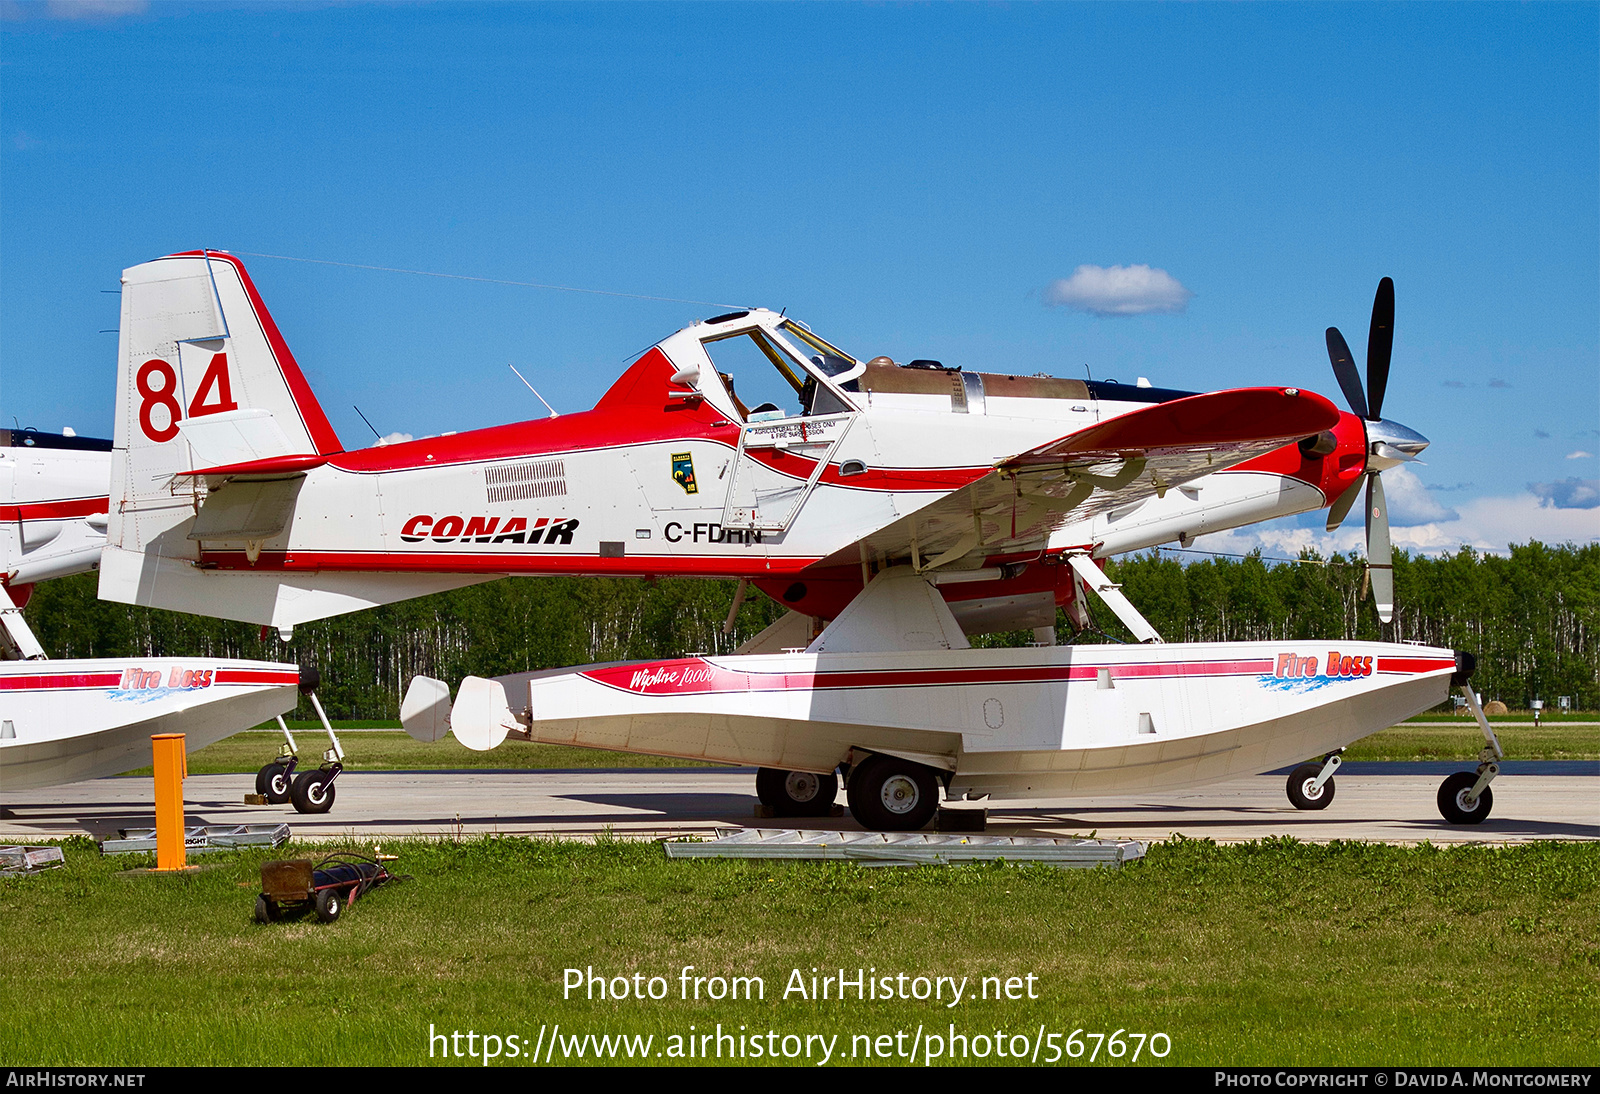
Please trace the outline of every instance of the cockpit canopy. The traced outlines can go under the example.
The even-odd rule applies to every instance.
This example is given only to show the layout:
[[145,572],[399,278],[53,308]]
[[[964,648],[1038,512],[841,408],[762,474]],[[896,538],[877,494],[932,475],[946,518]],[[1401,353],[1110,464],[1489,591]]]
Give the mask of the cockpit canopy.
[[803,324],[761,308],[719,316],[683,330],[663,342],[661,347],[677,368],[676,381],[690,385],[735,420],[752,421],[849,412],[858,409],[848,394],[856,391],[865,365],[810,331]]

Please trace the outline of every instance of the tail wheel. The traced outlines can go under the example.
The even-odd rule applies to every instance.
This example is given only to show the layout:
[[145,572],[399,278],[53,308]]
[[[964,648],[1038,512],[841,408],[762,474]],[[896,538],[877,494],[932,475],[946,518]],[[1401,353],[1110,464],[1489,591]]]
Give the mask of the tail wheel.
[[914,831],[922,828],[934,817],[939,801],[938,779],[932,769],[899,758],[885,755],[874,755],[853,770],[847,785],[847,794],[852,814],[867,829],[881,831]]
[[756,786],[758,798],[779,816],[796,817],[830,816],[838,790],[838,778],[833,772],[822,774],[766,768],[760,768],[757,773]]
[[1451,824],[1479,824],[1490,815],[1493,802],[1492,790],[1486,785],[1474,800],[1468,801],[1468,795],[1478,778],[1475,772],[1458,772],[1449,776],[1441,785],[1437,797],[1438,806],[1444,819]]
[[1286,789],[1288,798],[1295,808],[1302,810],[1318,810],[1327,808],[1335,796],[1335,782],[1331,777],[1319,787],[1313,786],[1322,769],[1320,764],[1309,763],[1298,766],[1289,776]]
[[319,814],[328,812],[334,803],[335,791],[331,773],[320,769],[302,774],[294,780],[290,792],[290,799],[295,809],[302,814]]

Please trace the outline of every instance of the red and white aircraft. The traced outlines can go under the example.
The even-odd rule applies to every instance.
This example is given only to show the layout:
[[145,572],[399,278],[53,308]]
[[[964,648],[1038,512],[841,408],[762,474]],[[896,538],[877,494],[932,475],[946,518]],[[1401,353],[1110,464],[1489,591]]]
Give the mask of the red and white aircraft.
[[[490,748],[506,735],[761,765],[761,797],[789,812],[832,804],[835,769],[846,769],[852,809],[871,827],[920,827],[944,792],[1007,795],[1128,792],[1195,784],[1330,753],[1301,783],[1307,803],[1326,802],[1341,746],[1441,701],[1469,670],[1454,651],[1379,643],[1166,644],[1102,574],[1095,557],[1330,504],[1376,471],[1368,423],[1294,387],[1194,393],[856,359],[796,320],[755,308],[695,323],[648,350],[588,412],[345,452],[239,260],[211,250],[171,256],[124,271],[110,526],[101,572],[101,597],[289,628],[308,620],[515,574],[701,575],[749,582],[791,611],[734,655],[466,682],[448,720],[464,742]],[[1106,602],[1146,645],[971,650],[966,635],[1031,626],[1049,643],[1058,605],[1081,624],[1089,591]],[[419,680],[403,712],[409,730],[429,737],[443,728],[449,689]],[[1475,820],[1488,813],[1487,778],[1466,794]]]
[[149,764],[152,733],[183,733],[190,752],[294,708],[302,678],[295,665],[203,657],[160,657],[49,659],[21,614],[35,582],[91,570],[99,564],[107,521],[106,485],[110,476],[111,442],[28,430],[0,430],[0,791],[20,791],[114,774]]

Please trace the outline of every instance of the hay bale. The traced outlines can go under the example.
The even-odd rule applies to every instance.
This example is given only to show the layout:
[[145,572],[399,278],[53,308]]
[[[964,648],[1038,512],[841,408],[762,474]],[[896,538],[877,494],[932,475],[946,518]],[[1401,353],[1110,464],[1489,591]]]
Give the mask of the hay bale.
[[1509,711],[1506,704],[1498,700],[1492,700],[1482,706],[1486,715],[1505,714]]

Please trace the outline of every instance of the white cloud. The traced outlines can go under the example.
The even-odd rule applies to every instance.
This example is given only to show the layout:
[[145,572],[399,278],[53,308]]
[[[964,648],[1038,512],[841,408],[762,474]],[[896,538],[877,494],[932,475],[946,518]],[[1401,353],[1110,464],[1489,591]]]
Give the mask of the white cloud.
[[1528,484],[1531,492],[1542,500],[1542,504],[1553,506],[1558,509],[1592,509],[1600,506],[1600,480],[1571,478],[1557,482]]
[[1102,317],[1109,317],[1164,312],[1183,312],[1194,294],[1164,270],[1142,265],[1103,267],[1081,264],[1071,277],[1054,281],[1045,289],[1044,300],[1048,304],[1068,307]]
[[1459,519],[1456,511],[1441,504],[1414,473],[1406,466],[1396,466],[1382,473],[1382,481],[1392,527],[1410,526]]
[[414,439],[413,435],[401,432],[394,432],[380,438],[376,443],[376,446],[383,446],[400,443],[408,442]]
[[1586,459],[1590,459],[1594,458],[1594,454],[1583,450],[1579,450],[1568,454],[1565,458],[1569,460]]
[[[1585,544],[1600,541],[1600,513],[1594,508],[1557,508],[1530,492],[1509,496],[1481,497],[1459,504],[1450,518],[1409,526],[1391,526],[1391,539],[1396,547],[1423,554],[1452,553],[1464,545],[1503,555],[1511,545],[1535,541],[1553,545],[1566,543]],[[1337,553],[1364,555],[1364,526],[1358,506],[1335,533],[1326,533],[1319,522],[1308,528],[1297,523],[1310,518],[1303,516],[1200,537],[1193,545],[1197,550],[1242,554],[1258,549],[1270,557],[1294,558],[1302,549],[1310,549],[1325,557]],[[1386,493],[1393,507],[1393,470],[1384,473]]]

